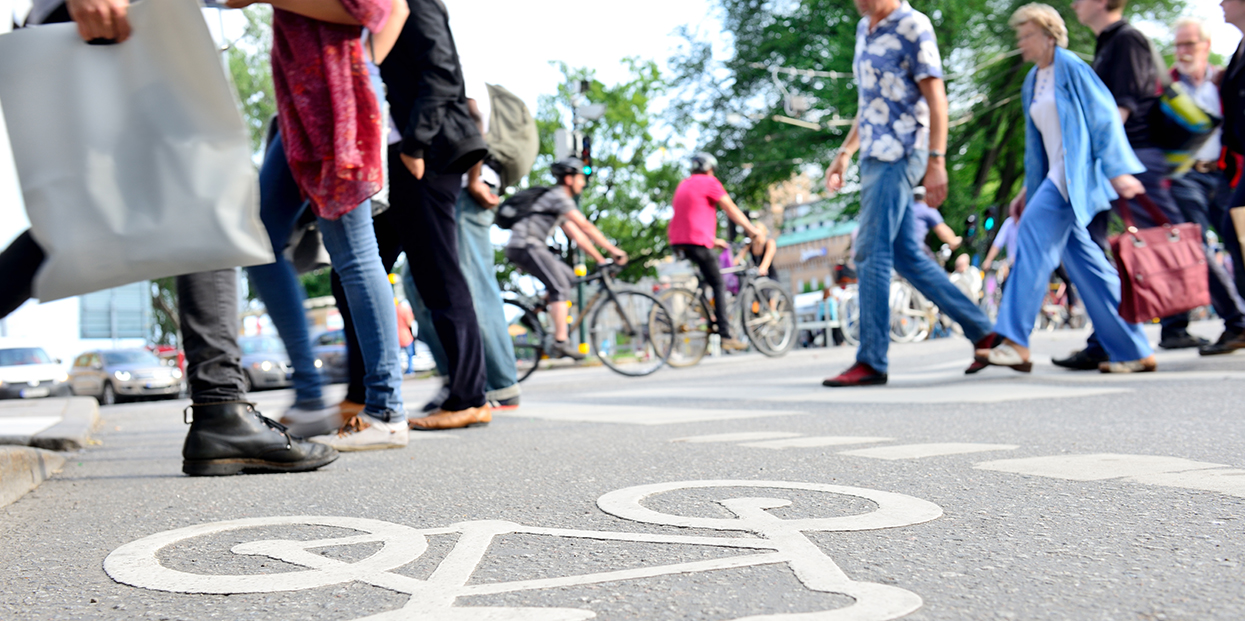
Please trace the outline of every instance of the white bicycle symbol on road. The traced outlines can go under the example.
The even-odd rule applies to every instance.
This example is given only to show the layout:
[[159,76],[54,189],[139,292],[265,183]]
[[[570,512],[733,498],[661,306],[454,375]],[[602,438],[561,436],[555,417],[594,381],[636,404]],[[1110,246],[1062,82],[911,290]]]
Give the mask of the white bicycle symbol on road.
[[[719,480],[662,483],[627,488],[605,494],[596,501],[602,512],[646,524],[753,533],[759,537],[721,537],[670,535],[533,527],[505,521],[467,521],[442,528],[418,529],[383,521],[359,518],[299,516],[251,518],[205,524],[158,533],[119,547],[105,559],[104,569],[114,581],[140,588],[181,593],[222,594],[266,593],[305,590],[357,581],[411,596],[404,608],[362,618],[357,621],[395,621],[412,619],[446,621],[570,621],[596,617],[593,611],[578,608],[454,606],[457,598],[584,585],[775,564],[788,564],[804,586],[813,591],[842,594],[855,599],[851,606],[819,612],[751,616],[746,619],[795,619],[847,621],[878,621],[899,618],[920,608],[922,598],[900,587],[851,580],[804,532],[846,532],[903,527],[933,520],[943,515],[939,505],[907,495],[853,487],[777,481]],[[704,546],[756,551],[732,557],[570,576],[468,585],[495,538],[509,533],[609,541]],[[255,575],[207,575],[184,572],[163,566],[157,556],[162,549],[188,539],[248,528],[298,525],[337,527],[364,534],[311,541],[265,540],[242,543],[230,549],[234,554],[266,557],[308,569],[304,571]],[[742,487],[822,492],[866,499],[878,505],[872,512],[847,516],[783,520],[767,511],[791,505],[791,500],[765,497],[744,497],[715,501],[735,515],[735,519],[689,517],[657,512],[642,505],[644,498],[680,490]],[[428,549],[428,535],[459,534],[454,547],[425,581],[392,572],[419,558]],[[317,549],[371,543],[383,544],[374,554],[355,563],[338,560],[313,552]]]

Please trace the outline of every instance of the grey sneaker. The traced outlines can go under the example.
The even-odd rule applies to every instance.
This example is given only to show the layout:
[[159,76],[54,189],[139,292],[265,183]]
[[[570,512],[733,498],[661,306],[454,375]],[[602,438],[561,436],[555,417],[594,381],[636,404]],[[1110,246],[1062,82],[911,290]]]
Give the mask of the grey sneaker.
[[292,435],[305,438],[329,433],[339,428],[343,422],[340,409],[337,405],[318,408],[309,408],[296,404],[284,412],[279,422],[287,428]]
[[573,344],[569,341],[557,341],[554,346],[556,352],[562,356],[571,358],[575,360],[584,360],[586,356],[580,352],[577,345]]

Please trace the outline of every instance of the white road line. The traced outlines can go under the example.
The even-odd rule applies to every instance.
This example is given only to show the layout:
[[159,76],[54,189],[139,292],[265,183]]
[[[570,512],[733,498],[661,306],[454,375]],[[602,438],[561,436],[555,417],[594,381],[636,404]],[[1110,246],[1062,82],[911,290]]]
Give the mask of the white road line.
[[902,403],[926,404],[937,403],[996,403],[1012,401],[1059,398],[1080,398],[1090,396],[1116,394],[1132,391],[1122,388],[1091,386],[1077,387],[1047,384],[1025,383],[982,382],[978,383],[912,387],[899,387],[891,386],[835,389],[801,394],[778,395],[772,399],[779,402],[859,403],[897,404]]
[[781,438],[787,438],[800,436],[801,434],[789,432],[738,432],[685,437],[671,440],[671,442],[704,443],[717,443],[740,442],[754,440],[763,440]]
[[808,448],[893,441],[893,438],[883,437],[820,436],[812,436],[757,442],[750,442],[739,444],[743,446],[771,449]]
[[1176,457],[1144,455],[1102,454],[1067,455],[983,462],[973,466],[979,469],[1078,481],[1093,481],[1117,479],[1133,483],[1209,491],[1245,498],[1245,470],[1230,468],[1222,464],[1195,461]]
[[59,416],[17,416],[13,417],[0,417],[0,437],[16,437],[33,436],[56,424],[63,419]]
[[631,406],[568,403],[533,403],[525,401],[521,409],[495,413],[495,415],[565,421],[649,425],[658,425],[783,416],[804,415],[802,411],[778,411],[755,409],[744,410],[704,409],[677,407]]
[[843,451],[838,454],[889,460],[916,459],[929,457],[975,453],[982,452],[1014,450],[1020,447],[1016,445],[976,443],[925,443],[923,444],[909,444]]

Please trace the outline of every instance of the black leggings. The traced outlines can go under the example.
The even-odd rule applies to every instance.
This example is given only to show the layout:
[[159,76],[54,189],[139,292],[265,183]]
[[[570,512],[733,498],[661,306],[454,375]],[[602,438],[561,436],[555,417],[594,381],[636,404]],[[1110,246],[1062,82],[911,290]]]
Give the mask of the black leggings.
[[702,246],[686,244],[677,244],[672,247],[681,253],[690,261],[698,267],[704,282],[708,284],[713,290],[716,321],[719,336],[724,339],[731,339],[730,325],[727,313],[727,307],[724,281],[720,272],[717,253],[711,248]]

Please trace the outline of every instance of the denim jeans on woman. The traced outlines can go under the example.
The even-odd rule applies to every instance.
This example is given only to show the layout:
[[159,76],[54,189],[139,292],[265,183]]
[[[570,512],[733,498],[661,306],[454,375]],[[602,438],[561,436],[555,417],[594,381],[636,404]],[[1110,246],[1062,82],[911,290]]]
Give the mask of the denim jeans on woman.
[[909,156],[892,163],[866,157],[861,160],[861,215],[855,250],[861,311],[860,344],[856,359],[880,373],[887,373],[887,352],[890,340],[890,286],[893,269],[962,327],[967,337],[976,343],[993,329],[987,316],[949,280],[948,274],[925,253],[915,234],[916,222],[911,206],[913,186],[920,181],[926,168],[928,154],[923,150],[914,150]]
[[[336,220],[316,218],[324,244],[341,279],[352,311],[365,369],[365,413],[383,420],[404,418],[401,394],[401,375],[396,317],[392,293],[373,232],[370,202],[366,202]],[[303,302],[304,293],[293,268],[279,251],[287,245],[291,231],[306,205],[293,178],[278,134],[269,149],[260,173],[261,195],[261,215],[277,253],[277,260],[270,264],[247,269],[284,343],[295,368],[296,399],[300,405],[321,403],[320,378],[315,369]]]

